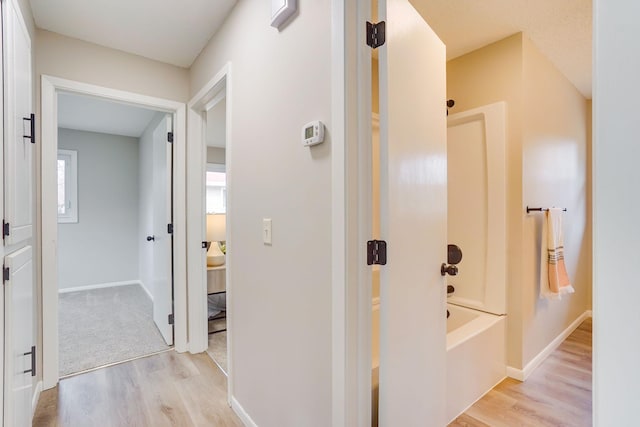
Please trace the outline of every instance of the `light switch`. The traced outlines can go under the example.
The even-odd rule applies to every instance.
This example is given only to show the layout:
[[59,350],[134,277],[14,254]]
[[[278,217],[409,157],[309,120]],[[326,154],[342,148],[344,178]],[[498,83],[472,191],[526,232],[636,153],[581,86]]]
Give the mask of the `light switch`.
[[269,218],[263,218],[263,243],[267,245],[271,245],[272,243],[272,220]]

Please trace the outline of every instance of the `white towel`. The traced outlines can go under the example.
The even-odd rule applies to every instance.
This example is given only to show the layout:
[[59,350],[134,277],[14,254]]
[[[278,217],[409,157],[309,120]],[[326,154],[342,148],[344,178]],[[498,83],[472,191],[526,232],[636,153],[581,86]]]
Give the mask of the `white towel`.
[[540,298],[556,299],[560,299],[561,295],[576,292],[571,284],[565,267],[562,225],[562,209],[556,208],[551,208],[546,212],[546,216],[542,226],[541,241]]

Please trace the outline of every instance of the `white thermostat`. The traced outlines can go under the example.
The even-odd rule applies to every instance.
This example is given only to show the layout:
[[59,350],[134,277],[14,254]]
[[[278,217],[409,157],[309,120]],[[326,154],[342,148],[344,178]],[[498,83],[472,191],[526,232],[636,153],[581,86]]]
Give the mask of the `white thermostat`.
[[320,121],[314,121],[307,124],[303,127],[302,133],[303,145],[306,146],[310,146],[318,144],[324,142],[324,124]]

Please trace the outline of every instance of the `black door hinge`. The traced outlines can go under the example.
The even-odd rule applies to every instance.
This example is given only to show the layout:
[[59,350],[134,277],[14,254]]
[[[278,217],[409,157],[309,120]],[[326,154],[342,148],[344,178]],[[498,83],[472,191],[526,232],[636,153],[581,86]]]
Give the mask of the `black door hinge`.
[[7,221],[6,223],[3,219],[2,226],[2,236],[3,240],[8,236],[10,235],[10,225]]
[[167,138],[169,143],[173,143],[174,141],[174,136],[173,132],[168,132]]
[[174,316],[173,314],[169,314],[168,317],[168,324],[173,325],[174,323]]
[[35,136],[35,114],[31,113],[29,117],[27,117],[23,118],[23,122],[26,121],[30,121],[30,135],[23,135],[23,138],[30,139],[31,143],[35,144],[36,143]]
[[387,261],[387,245],[386,241],[378,240],[367,241],[367,265],[386,265]]
[[367,35],[366,39],[367,41],[367,45],[374,49],[375,49],[385,44],[386,39],[385,35],[386,31],[386,25],[385,21],[381,21],[375,24],[367,21],[366,26]]
[[3,264],[3,284],[10,280],[10,271],[9,267],[5,267]]
[[167,227],[167,233],[169,234],[173,234],[173,224],[168,224]]

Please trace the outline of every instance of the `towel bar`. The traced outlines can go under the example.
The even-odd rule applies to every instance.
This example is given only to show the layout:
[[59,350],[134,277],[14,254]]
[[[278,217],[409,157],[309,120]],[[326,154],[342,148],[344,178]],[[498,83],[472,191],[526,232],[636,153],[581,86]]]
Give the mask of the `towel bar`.
[[[547,211],[550,209],[548,208],[530,208],[528,205],[526,208],[527,215],[528,214],[533,211]],[[567,208],[562,208],[562,211],[567,211]]]

